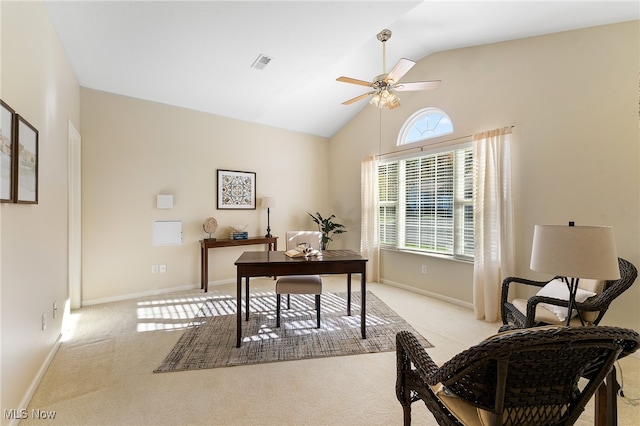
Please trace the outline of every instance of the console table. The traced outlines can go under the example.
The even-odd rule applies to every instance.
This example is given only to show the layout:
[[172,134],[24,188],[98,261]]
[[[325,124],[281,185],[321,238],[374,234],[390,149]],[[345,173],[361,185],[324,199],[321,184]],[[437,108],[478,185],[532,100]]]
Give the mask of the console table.
[[200,240],[201,246],[201,289],[204,289],[204,292],[208,292],[208,249],[212,248],[227,247],[250,245],[267,244],[269,251],[277,251],[277,237],[248,237],[250,238],[237,240],[229,239],[206,239]]

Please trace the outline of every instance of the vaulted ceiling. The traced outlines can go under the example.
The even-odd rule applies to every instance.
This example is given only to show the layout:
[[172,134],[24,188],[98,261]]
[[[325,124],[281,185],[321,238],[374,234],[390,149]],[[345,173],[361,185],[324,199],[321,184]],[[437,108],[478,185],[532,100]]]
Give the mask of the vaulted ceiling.
[[[47,1],[47,8],[81,86],[281,128],[327,137],[331,136],[363,108],[373,108],[364,100],[349,106],[340,103],[366,91],[365,87],[336,82],[336,78],[343,75],[368,81],[382,72],[382,47],[375,34],[386,27],[394,33],[386,45],[386,65],[390,68],[402,57],[417,61],[435,52],[617,22],[640,19],[640,7],[637,1],[169,1]],[[251,66],[261,54],[272,60],[262,71]]]

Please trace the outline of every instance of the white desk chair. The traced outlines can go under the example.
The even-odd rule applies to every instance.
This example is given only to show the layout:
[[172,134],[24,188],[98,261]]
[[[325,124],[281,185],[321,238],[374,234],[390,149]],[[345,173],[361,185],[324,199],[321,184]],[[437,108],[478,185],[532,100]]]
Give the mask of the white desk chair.
[[[276,327],[280,327],[281,294],[287,294],[287,309],[291,309],[290,304],[290,294],[315,294],[315,306],[317,317],[317,328],[320,328],[320,298],[322,291],[322,281],[319,275],[292,275],[279,278],[276,283]],[[303,243],[315,249],[320,250],[321,244],[322,233],[318,231],[288,231],[286,234],[286,249],[290,250]]]

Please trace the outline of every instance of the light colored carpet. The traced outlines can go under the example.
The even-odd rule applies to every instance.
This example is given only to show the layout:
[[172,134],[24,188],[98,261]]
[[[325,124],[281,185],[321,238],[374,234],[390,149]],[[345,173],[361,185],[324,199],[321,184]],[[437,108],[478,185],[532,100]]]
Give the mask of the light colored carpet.
[[[395,353],[391,352],[279,362],[165,374],[153,373],[183,334],[205,301],[212,297],[226,298],[236,296],[236,283],[212,286],[207,294],[198,289],[85,307],[73,312],[68,319],[68,333],[27,408],[30,414],[34,410],[56,411],[56,418],[48,422],[30,416],[20,422],[20,426],[62,425],[97,426],[222,425],[254,426],[324,426],[328,425],[381,426],[402,424],[402,409],[395,396],[396,364]],[[366,287],[435,346],[427,351],[438,365],[496,332],[501,324],[477,321],[472,310],[383,284],[368,283]],[[640,424],[640,407],[634,399],[640,397],[640,358],[631,355],[620,361],[626,399],[618,399],[618,426],[634,426]],[[417,426],[436,426],[435,420],[423,404],[414,404],[412,425]],[[346,276],[323,276],[323,289],[327,292],[346,291]],[[274,279],[251,279],[251,296],[274,291]],[[593,426],[593,404],[589,403],[576,426]]]
[[155,372],[183,371],[272,362],[395,351],[395,336],[398,331],[407,330],[417,335],[425,347],[433,347],[430,343],[416,332],[409,324],[368,290],[367,295],[366,330],[367,338],[361,338],[360,292],[354,292],[352,298],[352,316],[346,315],[347,293],[324,293],[321,298],[321,327],[316,329],[316,319],[314,295],[291,295],[291,309],[286,309],[286,295],[283,299],[281,314],[281,327],[276,329],[276,294],[271,292],[251,297],[249,321],[242,324],[242,343],[240,348],[236,348],[236,298],[232,297],[208,299],[194,318],[192,327],[186,331],[169,354]]

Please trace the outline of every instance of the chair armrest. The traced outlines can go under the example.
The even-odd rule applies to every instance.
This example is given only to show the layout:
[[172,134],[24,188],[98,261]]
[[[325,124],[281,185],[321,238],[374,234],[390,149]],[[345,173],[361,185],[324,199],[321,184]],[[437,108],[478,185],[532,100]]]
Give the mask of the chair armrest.
[[427,353],[423,346],[419,342],[417,338],[411,332],[405,331],[399,331],[396,336],[397,371],[398,377],[402,376],[403,372],[411,369],[411,363],[421,379],[430,385],[436,385],[439,381],[432,378],[439,368]]
[[[527,311],[531,310],[535,312],[536,305],[540,303],[545,303],[557,306],[564,307],[568,308],[568,301],[560,299],[542,296],[531,296],[527,301]],[[583,302],[574,301],[574,307],[582,311],[599,311],[603,303],[599,302],[599,295],[596,295],[589,298]]]
[[501,315],[504,325],[506,320],[505,304],[508,302],[510,285],[513,283],[517,284],[521,284],[541,288],[545,286],[549,281],[536,281],[523,278],[515,277],[508,277],[503,280],[501,292],[501,299],[500,303]]
[[540,288],[544,287],[550,281],[536,281],[523,278],[515,277],[508,277],[503,280],[501,294],[502,303],[506,302],[508,298],[508,293],[511,283],[521,284],[526,285],[532,286]]
[[[527,301],[527,310],[526,314],[527,320],[527,324],[535,324],[535,314],[536,308],[539,303],[544,303],[566,308],[568,308],[569,301],[565,300],[548,297],[538,296],[532,296]],[[603,300],[596,295],[582,302],[574,302],[573,308],[579,311],[583,314],[587,312],[601,312],[600,317],[603,316],[608,306]],[[594,326],[599,322],[599,318],[594,322]]]

